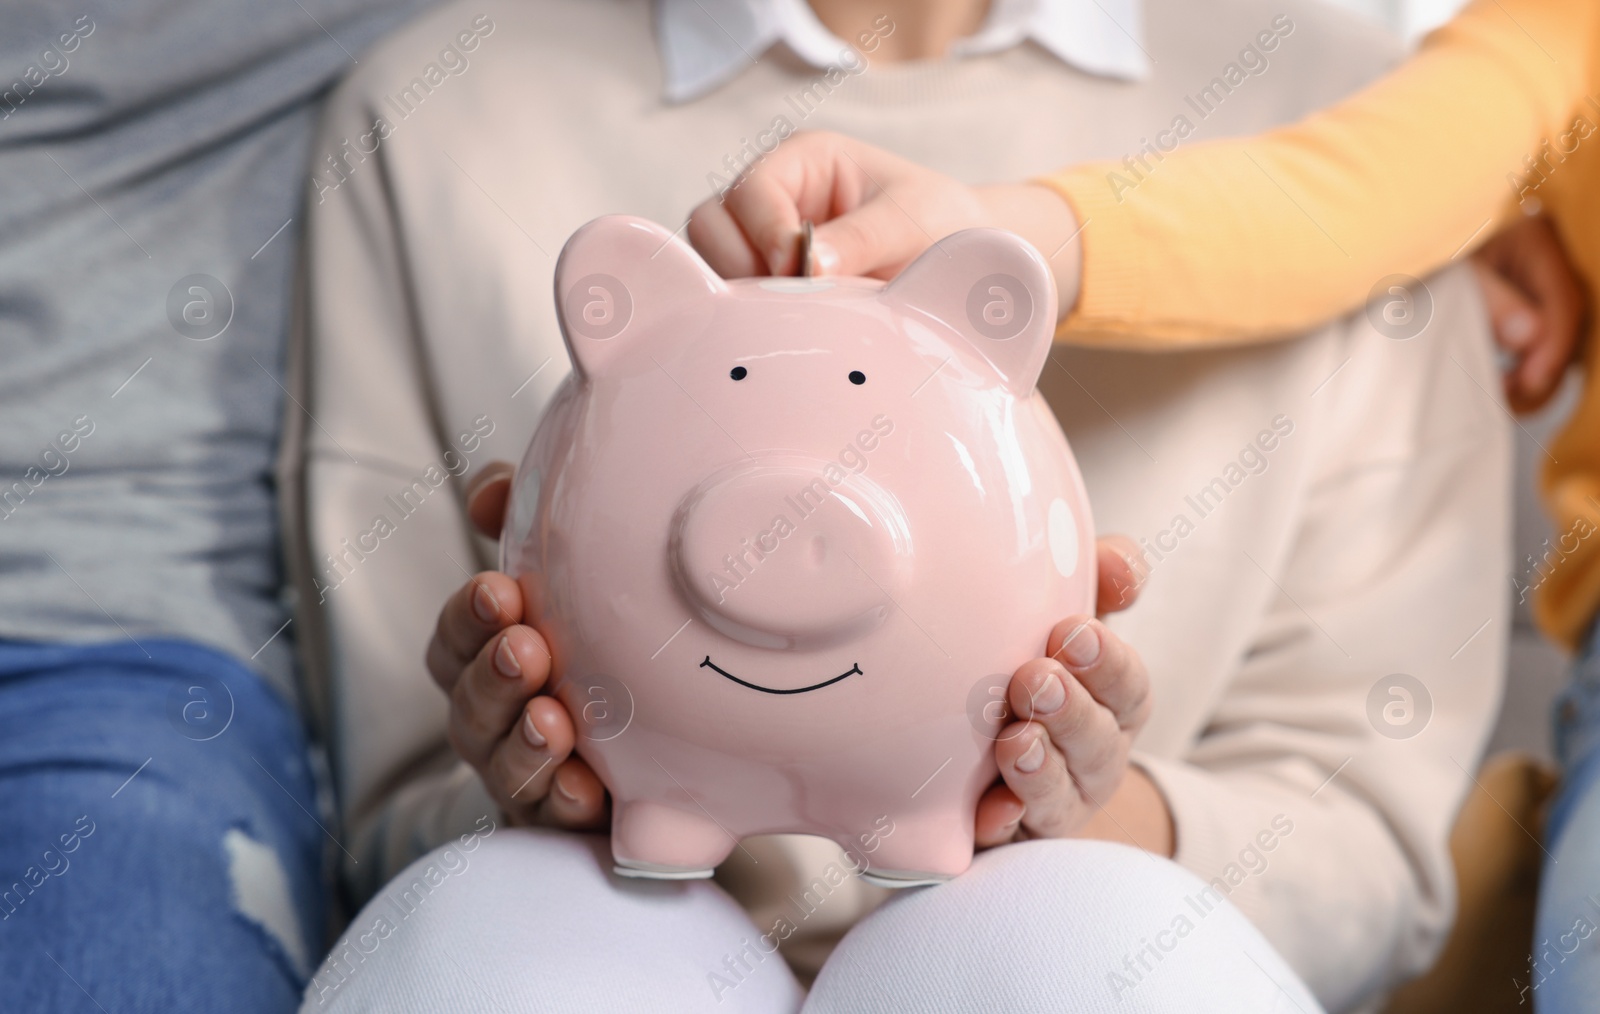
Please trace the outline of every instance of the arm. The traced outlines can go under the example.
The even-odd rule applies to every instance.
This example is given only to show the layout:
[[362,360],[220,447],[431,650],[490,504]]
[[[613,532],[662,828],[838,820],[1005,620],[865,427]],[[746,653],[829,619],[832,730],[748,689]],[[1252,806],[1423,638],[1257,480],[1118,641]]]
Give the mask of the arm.
[[1428,39],[1416,56],[1388,77],[1329,110],[1259,138],[1199,145],[1174,152],[1147,175],[1110,163],[1075,168],[1037,181],[1064,196],[1084,226],[1082,281],[1061,337],[1084,343],[1172,345],[1301,330],[1365,302],[1375,281],[1390,273],[1427,274],[1490,233],[1514,210],[1508,176],[1524,172],[1524,158],[1539,153],[1540,140],[1569,130],[1579,101],[1596,87],[1595,46],[1600,37],[1600,8],[1588,0],[1480,0]]
[[[1527,412],[1549,400],[1563,376],[1583,328],[1585,294],[1571,263],[1594,276],[1600,249],[1581,245],[1569,258],[1552,219],[1582,244],[1593,231],[1588,186],[1599,174],[1600,84],[1575,112],[1566,100],[1580,92],[1588,64],[1558,47],[1552,56],[1516,28],[1530,4],[1538,14],[1569,0],[1514,0],[1518,21],[1499,4],[1477,8],[1433,37],[1421,56],[1388,80],[1321,116],[1266,137],[1178,149],[1152,168],[1110,163],[1069,170],[1030,184],[969,185],[847,136],[802,131],[740,178],[739,185],[693,209],[687,235],[714,268],[727,277],[799,273],[801,221],[816,223],[810,268],[818,273],[890,278],[942,236],[980,225],[1009,229],[1047,254],[1066,321],[1058,336],[1069,343],[1159,349],[1270,337],[1317,324],[1368,299],[1387,275],[1423,273],[1485,241],[1510,214],[1514,219],[1474,257],[1499,344],[1515,359],[1504,379],[1509,402]],[[1560,37],[1582,56],[1595,27],[1579,19]],[[1548,209],[1548,219],[1513,215],[1509,197],[1520,193]],[[1539,156],[1544,168],[1519,177]],[[1543,149],[1536,138],[1550,122]]]

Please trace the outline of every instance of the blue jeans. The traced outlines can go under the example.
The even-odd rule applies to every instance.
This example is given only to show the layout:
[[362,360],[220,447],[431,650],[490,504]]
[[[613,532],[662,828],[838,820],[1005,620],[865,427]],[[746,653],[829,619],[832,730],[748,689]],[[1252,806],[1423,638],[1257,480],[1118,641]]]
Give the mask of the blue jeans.
[[1556,703],[1555,727],[1557,752],[1564,768],[1563,783],[1549,815],[1545,836],[1548,856],[1539,901],[1530,969],[1534,1009],[1541,1014],[1562,1014],[1600,1010],[1600,636],[1600,624],[1591,632],[1574,668],[1573,678]]
[[184,642],[146,640],[94,646],[39,645],[0,641],[0,988],[4,1010],[63,1012],[283,1012],[296,1010],[306,979],[320,957],[324,927],[323,846],[303,731],[292,709],[254,674],[229,656]]

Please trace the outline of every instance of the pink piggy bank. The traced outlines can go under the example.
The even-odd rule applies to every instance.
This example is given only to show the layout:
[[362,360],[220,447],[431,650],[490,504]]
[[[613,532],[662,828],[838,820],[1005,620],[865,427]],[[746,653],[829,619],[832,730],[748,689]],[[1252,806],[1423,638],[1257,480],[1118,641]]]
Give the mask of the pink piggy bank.
[[948,879],[972,860],[976,800],[998,774],[993,756],[1011,671],[1040,654],[1055,621],[1094,609],[1094,534],[1080,475],[1060,428],[1035,387],[1051,346],[1057,301],[1044,258],[1017,236],[977,229],[947,237],[888,284],[862,278],[723,280],[670,232],[643,219],[616,216],[591,221],[568,240],[555,274],[558,315],[574,369],[543,418],[517,476],[500,553],[553,652],[552,688],[579,725],[578,750],[613,796],[612,848],[618,874],[660,878],[706,877],[748,835],[798,831],[832,838],[861,863],[871,881],[898,886]]

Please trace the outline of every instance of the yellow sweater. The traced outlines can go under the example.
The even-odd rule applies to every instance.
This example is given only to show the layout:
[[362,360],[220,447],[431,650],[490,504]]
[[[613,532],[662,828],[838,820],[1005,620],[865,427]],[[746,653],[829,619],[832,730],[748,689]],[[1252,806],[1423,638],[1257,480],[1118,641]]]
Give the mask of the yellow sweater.
[[[1084,270],[1079,300],[1059,337],[1080,344],[1176,346],[1246,341],[1303,329],[1364,303],[1377,280],[1392,273],[1423,275],[1474,248],[1525,201],[1537,200],[1552,218],[1592,291],[1600,280],[1600,0],[1478,0],[1432,35],[1406,65],[1354,97],[1297,124],[1256,138],[1183,147],[1140,165],[1089,164],[1040,180],[1071,202],[1083,224]],[[1559,536],[1537,568],[1536,616],[1549,635],[1574,646],[1600,605],[1600,503],[1600,393],[1592,333],[1585,354],[1588,380],[1583,398],[1546,460],[1541,484]]]

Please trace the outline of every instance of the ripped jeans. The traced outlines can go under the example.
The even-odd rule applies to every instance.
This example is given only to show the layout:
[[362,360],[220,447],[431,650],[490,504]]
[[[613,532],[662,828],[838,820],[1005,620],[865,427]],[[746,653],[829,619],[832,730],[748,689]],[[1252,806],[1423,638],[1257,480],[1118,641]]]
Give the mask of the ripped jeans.
[[325,907],[321,876],[325,838],[312,814],[317,810],[303,730],[291,707],[259,677],[226,655],[188,643],[145,639],[105,645],[75,646],[0,642],[0,1010],[62,1012],[283,1012],[295,1010],[307,978],[321,957]]

